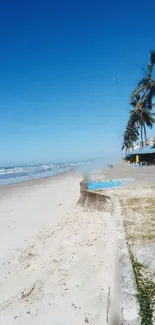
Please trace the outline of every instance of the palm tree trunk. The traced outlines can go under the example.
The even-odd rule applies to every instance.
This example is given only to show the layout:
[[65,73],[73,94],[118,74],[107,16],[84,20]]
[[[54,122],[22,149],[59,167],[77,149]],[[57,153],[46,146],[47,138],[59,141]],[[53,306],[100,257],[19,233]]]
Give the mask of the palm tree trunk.
[[143,125],[144,133],[145,145],[146,145],[147,136],[145,124]]
[[141,125],[141,148],[143,148],[143,125]]

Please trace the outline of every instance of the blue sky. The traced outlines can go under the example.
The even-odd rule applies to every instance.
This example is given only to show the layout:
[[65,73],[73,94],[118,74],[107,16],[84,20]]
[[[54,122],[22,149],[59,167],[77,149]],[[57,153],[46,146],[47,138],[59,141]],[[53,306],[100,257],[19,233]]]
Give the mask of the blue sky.
[[6,0],[1,3],[0,14],[0,118],[0,165],[46,163],[69,160],[77,160],[100,157],[119,157],[122,140],[122,136],[128,116],[130,94],[143,74],[138,65],[145,67],[149,59],[149,49],[155,49],[155,40],[154,36],[155,24],[154,14],[155,4],[152,0],[148,6],[140,1],[130,1],[68,0],[46,1],[30,0],[16,1]]

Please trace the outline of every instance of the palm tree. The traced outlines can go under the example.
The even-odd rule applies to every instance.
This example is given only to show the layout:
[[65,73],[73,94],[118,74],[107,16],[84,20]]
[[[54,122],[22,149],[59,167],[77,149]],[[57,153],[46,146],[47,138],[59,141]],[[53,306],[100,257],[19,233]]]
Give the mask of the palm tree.
[[126,129],[124,133],[124,137],[122,149],[125,148],[127,149],[132,146],[133,142],[137,141],[139,136],[139,130],[140,128],[141,146],[142,148],[144,144],[144,138],[146,143],[147,138],[146,127],[152,128],[155,121],[154,117],[155,113],[152,113],[152,107],[155,106],[152,102],[152,100],[155,95],[155,81],[152,76],[153,66],[155,63],[155,52],[152,51],[150,57],[150,63],[145,71],[145,75],[142,79],[138,84],[137,88],[133,91],[130,103],[134,108],[130,111],[130,114]]
[[136,101],[138,105],[139,104],[142,105],[146,108],[150,109],[151,110],[153,106],[155,106],[152,102],[152,100],[155,95],[155,81],[152,76],[153,68],[153,67],[155,63],[155,52],[151,50],[150,55],[150,63],[147,67],[147,69],[144,69],[145,73],[144,79],[143,77],[138,84],[137,88],[133,91],[131,98],[131,104]]
[[133,142],[137,141],[139,137],[139,127],[135,126],[131,126],[128,121],[126,129],[124,133],[124,137],[122,146],[122,150],[124,150],[124,148],[126,148],[126,152],[127,154],[127,150],[133,146]]
[[[155,120],[152,115],[150,111],[142,106],[139,105],[139,107],[135,107],[135,109],[131,110],[130,113],[129,119],[128,123],[131,128],[139,127],[140,128],[141,138],[141,146],[142,148],[144,144],[144,140],[145,138],[145,142],[146,144],[147,135],[146,130],[146,126],[152,129],[153,125],[155,122]],[[144,138],[143,140],[143,135],[144,133]]]
[[155,63],[155,53],[153,50],[150,54],[150,63],[145,71],[145,77],[139,82],[137,87],[133,92],[131,98],[131,102],[130,102],[136,112],[137,113],[132,112],[133,118],[133,120],[137,119],[137,123],[138,123],[141,129],[141,146],[143,146],[143,132],[144,134],[144,138],[146,143],[147,134],[146,133],[146,126],[152,128],[154,123],[155,123],[155,119],[152,117],[155,115],[152,111],[152,107],[155,105],[152,103],[152,100],[155,95],[155,81],[152,77],[153,66]]

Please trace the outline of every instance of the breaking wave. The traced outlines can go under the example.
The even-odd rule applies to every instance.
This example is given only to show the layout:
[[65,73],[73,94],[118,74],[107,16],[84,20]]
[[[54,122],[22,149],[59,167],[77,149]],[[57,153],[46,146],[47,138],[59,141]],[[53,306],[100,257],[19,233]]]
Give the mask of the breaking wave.
[[58,164],[46,164],[29,166],[25,166],[5,167],[0,167],[0,185],[2,185],[20,182],[29,180],[30,179],[34,179],[51,176],[73,169],[77,170],[84,167],[81,166],[88,166],[93,163],[95,162],[91,161],[88,161],[84,163],[78,162],[56,163]]

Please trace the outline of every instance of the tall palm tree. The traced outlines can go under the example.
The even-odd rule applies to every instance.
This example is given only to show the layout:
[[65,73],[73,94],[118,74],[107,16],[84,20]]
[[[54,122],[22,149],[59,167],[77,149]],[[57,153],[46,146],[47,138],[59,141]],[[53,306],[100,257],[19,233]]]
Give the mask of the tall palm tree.
[[137,118],[137,123],[139,123],[141,130],[141,146],[143,146],[143,132],[144,134],[144,138],[146,143],[147,134],[146,133],[146,126],[152,128],[155,121],[153,117],[155,115],[152,111],[152,107],[155,105],[152,103],[152,100],[155,95],[155,81],[152,76],[153,66],[155,63],[155,53],[153,50],[150,54],[150,63],[145,71],[145,77],[139,82],[137,87],[133,92],[131,98],[131,102],[130,102],[136,112],[135,115],[133,111],[134,116],[133,119]]
[[136,101],[137,103],[142,105],[146,108],[150,109],[151,110],[153,106],[155,106],[152,102],[152,100],[155,95],[155,80],[154,80],[152,75],[153,69],[153,67],[155,63],[155,52],[151,50],[150,55],[150,62],[146,69],[144,69],[145,73],[145,74],[144,78],[141,79],[136,88],[133,92],[131,98],[131,104]]
[[152,113],[152,107],[155,106],[152,102],[153,97],[155,97],[155,81],[152,76],[153,67],[155,63],[155,52],[152,51],[150,57],[150,63],[145,71],[145,76],[139,82],[137,87],[132,94],[130,104],[134,107],[130,112],[129,121],[128,121],[126,129],[124,133],[124,139],[122,148],[126,147],[127,148],[133,144],[133,142],[138,140],[139,134],[139,130],[140,128],[141,146],[142,148],[144,144],[144,138],[146,143],[147,138],[146,127],[152,128],[155,121],[154,117],[155,113]]

